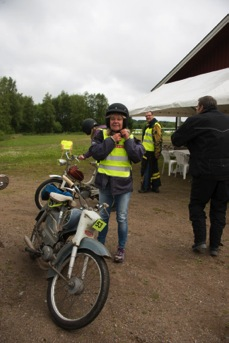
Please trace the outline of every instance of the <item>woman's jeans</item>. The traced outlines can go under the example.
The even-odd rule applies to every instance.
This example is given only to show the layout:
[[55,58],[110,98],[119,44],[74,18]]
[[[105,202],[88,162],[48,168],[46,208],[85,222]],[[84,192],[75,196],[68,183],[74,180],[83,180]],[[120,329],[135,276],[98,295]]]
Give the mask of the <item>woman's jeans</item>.
[[124,249],[127,240],[128,230],[128,208],[131,195],[131,192],[126,193],[118,195],[112,195],[109,189],[105,190],[99,190],[99,200],[100,204],[106,203],[110,206],[105,210],[103,209],[100,213],[101,217],[107,224],[105,228],[98,234],[98,239],[101,243],[105,244],[106,237],[108,230],[108,226],[111,209],[113,202],[115,202],[116,218],[118,225],[118,247]]

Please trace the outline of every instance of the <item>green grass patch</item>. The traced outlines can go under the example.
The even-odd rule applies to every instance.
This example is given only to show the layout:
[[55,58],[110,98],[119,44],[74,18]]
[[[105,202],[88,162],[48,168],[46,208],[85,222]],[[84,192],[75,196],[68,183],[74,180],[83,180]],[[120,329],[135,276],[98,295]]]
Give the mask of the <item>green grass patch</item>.
[[14,135],[10,136],[5,140],[0,142],[0,173],[6,172],[8,170],[12,170],[17,171],[22,170],[27,171],[31,169],[42,169],[46,167],[50,170],[50,166],[58,166],[58,160],[62,155],[61,145],[60,144],[62,140],[73,140],[73,148],[72,152],[75,156],[86,152],[90,145],[90,137],[82,134],[72,134],[62,135],[50,134],[48,135]]

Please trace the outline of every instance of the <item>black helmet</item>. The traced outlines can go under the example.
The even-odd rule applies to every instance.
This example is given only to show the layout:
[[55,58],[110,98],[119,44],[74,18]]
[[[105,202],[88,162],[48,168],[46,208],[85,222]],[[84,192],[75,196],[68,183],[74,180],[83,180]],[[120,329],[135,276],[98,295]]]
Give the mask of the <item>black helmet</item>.
[[96,126],[98,126],[98,124],[95,120],[91,118],[89,118],[85,119],[82,123],[82,128],[83,132],[87,134],[88,135],[92,134],[91,133],[92,128]]
[[106,113],[106,124],[110,129],[110,121],[109,117],[110,115],[115,113],[120,114],[123,116],[124,116],[123,127],[124,128],[128,126],[127,124],[128,124],[129,113],[127,107],[124,105],[120,103],[115,103],[111,105],[110,105],[107,110]]

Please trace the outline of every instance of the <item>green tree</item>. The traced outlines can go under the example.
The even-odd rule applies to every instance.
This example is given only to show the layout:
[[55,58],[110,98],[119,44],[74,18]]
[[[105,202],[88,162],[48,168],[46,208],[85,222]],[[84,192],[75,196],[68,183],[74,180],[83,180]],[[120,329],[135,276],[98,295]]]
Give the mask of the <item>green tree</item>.
[[23,105],[21,131],[24,132],[29,133],[34,132],[35,128],[35,108],[34,103],[32,97],[28,97],[26,96],[22,98],[22,107]]
[[56,120],[59,124],[59,129],[61,124],[61,126],[63,131],[68,132],[72,131],[71,130],[71,99],[69,95],[63,91],[62,91],[60,95],[52,101],[55,108],[56,118]]
[[108,106],[108,101],[106,97],[102,94],[98,93],[99,94],[88,94],[86,91],[84,94],[88,108],[88,109],[87,117],[90,117],[96,120],[99,124],[103,124],[105,121],[105,116],[106,110]]
[[16,82],[12,80],[12,78],[11,78],[4,77],[0,78],[0,116],[1,130],[5,132],[5,133],[9,133],[13,131],[17,132],[20,128],[20,124],[21,116],[19,100],[17,92],[16,83]]
[[42,128],[43,130],[42,123],[42,106],[41,104],[37,104],[35,105],[34,114],[34,126],[35,132],[40,134],[41,132],[42,134]]
[[87,104],[83,95],[73,95],[70,97],[71,107],[70,119],[71,131],[74,132],[78,132],[82,130],[82,127],[81,127],[83,119],[87,116],[88,110]]
[[15,133],[24,132],[50,133],[53,132],[74,132],[82,130],[82,121],[87,118],[92,117],[100,124],[105,123],[105,113],[108,106],[107,98],[102,94],[90,94],[86,92],[82,95],[77,94],[69,95],[63,91],[61,93],[58,97],[52,99],[51,95],[46,94],[41,104],[34,104],[32,97],[19,94],[16,87],[16,82],[11,79],[13,78],[2,77],[0,80],[0,128],[1,132],[6,133],[17,132]]
[[41,132],[44,133],[51,133],[55,131],[54,128],[55,122],[56,124],[55,112],[55,108],[53,105],[51,95],[50,95],[47,93],[44,98],[42,104],[40,109],[39,107],[40,124],[39,122]]
[[11,108],[11,113],[12,117],[11,121],[11,125],[14,131],[14,132],[19,133],[21,132],[21,128],[23,117],[22,99],[22,95],[20,94],[12,93],[10,98]]
[[4,97],[4,96],[0,94],[0,130],[5,133],[9,133],[12,131],[11,124],[11,118],[10,111],[9,111],[7,103],[8,103],[8,99]]

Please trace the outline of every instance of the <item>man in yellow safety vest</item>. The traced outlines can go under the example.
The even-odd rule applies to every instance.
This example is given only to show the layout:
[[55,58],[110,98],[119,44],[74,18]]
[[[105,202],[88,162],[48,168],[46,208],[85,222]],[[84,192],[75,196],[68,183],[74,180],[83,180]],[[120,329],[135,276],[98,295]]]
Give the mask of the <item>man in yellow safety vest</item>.
[[147,123],[143,131],[142,138],[143,145],[146,151],[145,155],[143,157],[141,165],[141,178],[142,176],[141,184],[141,188],[138,193],[144,193],[152,191],[152,192],[159,193],[159,188],[161,185],[160,174],[158,166],[158,158],[160,157],[162,148],[162,133],[160,124],[154,116],[152,111],[146,112],[146,119]]

